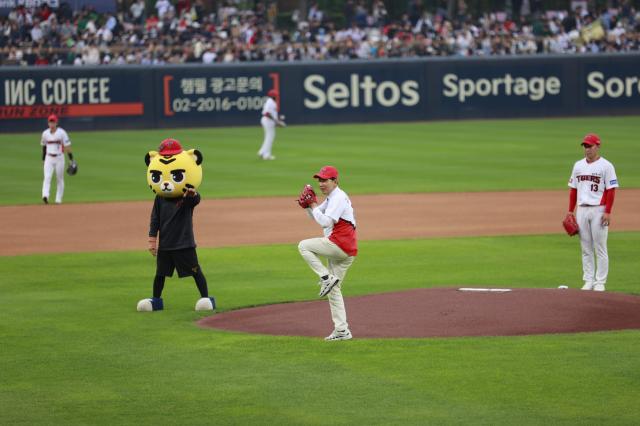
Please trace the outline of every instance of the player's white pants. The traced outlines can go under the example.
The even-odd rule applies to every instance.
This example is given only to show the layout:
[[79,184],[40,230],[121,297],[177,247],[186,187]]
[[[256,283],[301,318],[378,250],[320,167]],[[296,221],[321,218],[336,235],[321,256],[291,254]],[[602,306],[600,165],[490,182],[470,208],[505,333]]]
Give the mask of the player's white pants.
[[[577,210],[576,217],[580,230],[579,232],[581,245],[583,272],[583,279],[585,282],[593,285],[598,284],[605,284],[607,279],[609,262],[607,248],[608,226],[603,226],[601,222],[602,217],[605,211],[605,206],[579,206]],[[596,266],[596,258],[597,260],[597,269]]]
[[266,117],[262,117],[261,122],[264,132],[264,139],[261,147],[258,153],[262,158],[267,158],[272,156],[272,148],[275,137],[276,127],[274,121]]
[[52,175],[55,170],[57,184],[56,187],[56,195],[55,202],[61,204],[64,192],[64,166],[65,162],[62,154],[55,157],[46,154],[43,168],[44,170],[44,175],[42,191],[42,196],[49,198],[50,188]]
[[[323,238],[317,238],[307,239],[300,242],[298,248],[301,255],[315,273],[320,277],[331,274],[340,279],[340,282],[331,291],[328,295],[332,319],[336,330],[344,330],[348,329],[347,317],[343,297],[341,291],[341,287],[348,269],[355,260],[355,256],[348,256],[342,249],[325,237]],[[327,266],[324,265],[318,256],[322,256],[327,258]]]

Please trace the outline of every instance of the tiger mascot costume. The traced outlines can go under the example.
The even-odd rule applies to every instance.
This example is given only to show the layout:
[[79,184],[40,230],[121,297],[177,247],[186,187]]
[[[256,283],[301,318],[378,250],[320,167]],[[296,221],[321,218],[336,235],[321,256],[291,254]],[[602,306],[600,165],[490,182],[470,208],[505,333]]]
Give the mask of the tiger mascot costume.
[[153,297],[140,300],[137,306],[137,311],[157,311],[165,309],[162,297],[166,277],[171,277],[176,270],[180,278],[192,276],[200,293],[200,297],[195,304],[196,311],[213,311],[216,307],[215,298],[209,295],[207,282],[198,262],[193,227],[193,211],[200,202],[201,198],[197,190],[202,181],[202,164],[203,158],[201,152],[195,149],[185,151],[177,139],[164,139],[157,150],[148,152],[145,157],[147,168],[147,182],[155,197],[150,219],[148,247],[151,254],[156,257],[156,272],[153,284]]

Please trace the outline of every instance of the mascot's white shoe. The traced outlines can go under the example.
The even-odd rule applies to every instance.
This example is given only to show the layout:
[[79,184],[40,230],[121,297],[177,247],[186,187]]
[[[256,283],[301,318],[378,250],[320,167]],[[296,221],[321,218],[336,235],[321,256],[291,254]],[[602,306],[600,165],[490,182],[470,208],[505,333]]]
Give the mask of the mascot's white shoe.
[[163,302],[162,298],[147,298],[139,301],[137,305],[137,312],[147,312],[163,310]]
[[196,311],[211,311],[215,310],[216,306],[215,298],[213,297],[208,297],[204,298],[200,298],[196,303],[195,308]]

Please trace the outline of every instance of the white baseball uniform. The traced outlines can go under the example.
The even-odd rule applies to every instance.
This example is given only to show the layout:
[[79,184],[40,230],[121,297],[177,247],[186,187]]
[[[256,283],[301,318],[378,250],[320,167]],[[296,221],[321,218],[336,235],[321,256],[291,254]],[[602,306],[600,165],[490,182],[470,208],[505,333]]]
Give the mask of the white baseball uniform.
[[[264,139],[261,147],[257,154],[264,159],[272,159],[272,148],[275,137],[276,120],[278,119],[278,108],[277,104],[273,98],[268,97],[263,106],[262,111],[261,125],[262,125],[264,132]],[[266,115],[268,113],[271,118]]]
[[609,161],[601,157],[590,164],[585,157],[575,163],[569,181],[568,186],[577,190],[577,208],[576,217],[580,230],[580,238],[582,255],[583,279],[588,288],[599,284],[605,285],[608,273],[608,253],[607,248],[608,226],[602,226],[602,217],[605,212],[606,196],[607,191],[619,187],[614,167]]
[[[316,274],[320,277],[330,274],[340,279],[339,283],[332,289],[328,295],[332,319],[334,323],[335,330],[348,330],[347,317],[341,287],[348,269],[354,261],[357,254],[356,222],[352,205],[348,195],[336,186],[323,202],[313,210],[306,209],[310,216],[323,227],[324,237],[307,239],[300,242],[298,248],[302,256]],[[326,268],[318,256],[327,257],[327,266]]]
[[43,166],[44,170],[44,177],[42,191],[42,196],[49,198],[51,179],[55,170],[57,183],[55,203],[61,203],[64,192],[64,168],[65,164],[64,153],[64,147],[70,146],[71,142],[65,130],[59,127],[52,133],[49,128],[42,133],[41,145],[46,147],[45,157]]

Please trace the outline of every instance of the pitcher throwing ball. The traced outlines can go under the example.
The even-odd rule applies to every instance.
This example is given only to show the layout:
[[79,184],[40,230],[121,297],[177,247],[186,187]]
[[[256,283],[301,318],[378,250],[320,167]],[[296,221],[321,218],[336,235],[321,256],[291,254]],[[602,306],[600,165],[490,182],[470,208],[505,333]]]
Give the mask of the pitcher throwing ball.
[[[320,292],[319,297],[328,296],[331,314],[334,325],[334,331],[324,339],[328,341],[347,340],[352,338],[347,321],[346,311],[341,291],[341,287],[348,269],[354,261],[357,254],[356,222],[352,205],[348,196],[338,185],[338,172],[333,166],[325,166],[314,176],[318,181],[319,188],[326,198],[320,205],[311,186],[307,185],[298,199],[298,203],[323,229],[324,237],[307,239],[300,242],[298,248],[300,253],[309,266],[319,277]],[[327,265],[322,264],[321,256],[327,259]]]
[[582,290],[604,291],[608,273],[609,264],[607,247],[608,227],[610,223],[615,194],[615,190],[618,186],[617,176],[613,164],[599,155],[601,140],[596,134],[587,134],[582,141],[585,157],[575,163],[568,184],[570,188],[569,215],[575,214],[578,225],[581,245],[584,286]]

